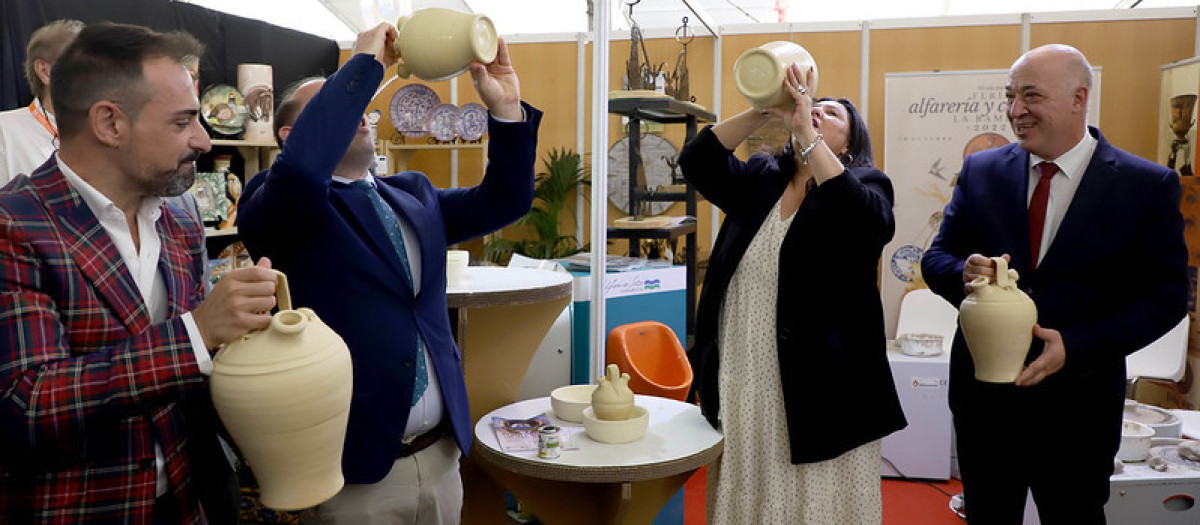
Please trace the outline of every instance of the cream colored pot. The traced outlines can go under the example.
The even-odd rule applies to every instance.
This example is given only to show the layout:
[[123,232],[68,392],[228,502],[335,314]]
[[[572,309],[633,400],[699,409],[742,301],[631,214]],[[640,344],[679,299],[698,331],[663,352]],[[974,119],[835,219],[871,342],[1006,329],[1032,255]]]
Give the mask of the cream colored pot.
[[427,81],[440,81],[454,77],[466,71],[473,60],[486,64],[494,61],[498,48],[498,38],[492,22],[484,15],[470,14],[442,8],[429,8],[416,11],[410,16],[400,17],[396,24],[399,34],[393,47],[400,58],[397,68],[397,74],[404,79],[414,75]]
[[351,400],[352,374],[350,353],[344,341],[307,308],[291,309],[286,277],[277,271],[278,278],[277,294],[279,309],[268,328],[253,332],[228,345],[215,356],[211,387],[212,398],[219,415],[253,472],[261,488],[263,505],[277,509],[301,509],[320,504],[336,494],[344,484],[341,468],[341,459]]
[[773,41],[743,52],[735,62],[733,70],[734,83],[738,90],[751,104],[755,109],[761,110],[768,107],[777,106],[789,108],[796,104],[783,85],[787,69],[793,63],[799,63],[802,72],[812,69],[812,79],[807,89],[807,94],[814,97],[817,92],[819,76],[816,63],[811,54],[800,45],[789,41]]
[[621,373],[616,364],[609,364],[606,369],[607,375],[598,378],[598,385],[591,397],[591,407],[597,419],[614,421],[615,420],[625,420],[631,418],[634,408],[634,395],[628,385],[631,376],[627,373]]
[[975,368],[975,378],[980,381],[996,383],[1013,383],[1021,371],[1032,339],[1032,328],[1038,316],[1034,302],[1017,287],[1018,273],[1010,268],[1002,257],[991,257],[996,264],[996,279],[993,284],[987,277],[978,277],[968,285],[972,291],[960,305],[960,322]]

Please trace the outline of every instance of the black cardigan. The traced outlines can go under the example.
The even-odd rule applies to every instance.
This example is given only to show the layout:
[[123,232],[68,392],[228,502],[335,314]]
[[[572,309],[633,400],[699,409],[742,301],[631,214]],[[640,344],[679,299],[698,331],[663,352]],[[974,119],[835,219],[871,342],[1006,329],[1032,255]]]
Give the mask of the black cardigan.
[[[776,321],[779,361],[792,460],[796,464],[824,461],[907,426],[896,392],[887,358],[882,305],[877,285],[879,261],[884,245],[892,239],[895,227],[892,211],[893,191],[889,178],[874,168],[852,168],[809,191],[792,222],[781,248]],[[693,388],[700,396],[702,413],[715,428],[720,406],[718,391],[719,350],[718,345],[719,314],[730,279],[758,229],[782,194],[795,167],[790,153],[777,157],[758,153],[744,163],[721,144],[710,128],[705,128],[680,152],[679,163],[688,182],[726,214],[710,259],[697,312],[694,345],[688,353],[695,375]]]

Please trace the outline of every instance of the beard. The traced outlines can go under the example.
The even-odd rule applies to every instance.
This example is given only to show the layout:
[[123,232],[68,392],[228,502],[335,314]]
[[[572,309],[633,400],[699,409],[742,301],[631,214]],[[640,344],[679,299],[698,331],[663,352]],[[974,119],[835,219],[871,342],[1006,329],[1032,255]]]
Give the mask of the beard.
[[153,179],[153,187],[148,188],[151,195],[162,197],[172,197],[180,195],[191,187],[195,183],[196,170],[195,161],[199,156],[199,152],[193,152],[182,159],[176,169]]

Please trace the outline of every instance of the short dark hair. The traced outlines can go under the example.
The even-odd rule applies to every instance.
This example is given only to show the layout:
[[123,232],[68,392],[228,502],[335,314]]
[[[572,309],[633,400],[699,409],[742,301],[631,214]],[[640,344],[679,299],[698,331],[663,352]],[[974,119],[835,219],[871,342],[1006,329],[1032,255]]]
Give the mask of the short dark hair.
[[874,167],[873,154],[870,137],[866,124],[852,102],[845,98],[822,97],[814,102],[834,101],[839,103],[846,109],[849,123],[847,150],[846,154],[839,155],[839,160],[847,167]]
[[85,27],[53,64],[51,90],[60,135],[64,138],[71,138],[85,129],[90,109],[97,101],[106,100],[120,102],[124,111],[135,119],[149,97],[143,70],[143,62],[148,59],[165,57],[181,63],[186,55],[202,56],[204,47],[192,35],[182,32],[161,33],[141,26],[109,23],[100,23]]
[[41,60],[52,65],[64,50],[84,27],[83,21],[68,19],[59,19],[46,24],[33,32],[27,45],[24,66],[25,76],[32,94],[36,97],[41,97],[48,86],[44,85],[37,75],[34,67],[37,60]]
[[306,102],[295,100],[295,93],[303,86],[313,81],[321,80],[325,80],[325,77],[319,76],[306,77],[294,82],[287,87],[280,98],[280,104],[276,110],[273,125],[275,137],[281,147],[284,139],[280,136],[281,127],[291,126],[298,117]]

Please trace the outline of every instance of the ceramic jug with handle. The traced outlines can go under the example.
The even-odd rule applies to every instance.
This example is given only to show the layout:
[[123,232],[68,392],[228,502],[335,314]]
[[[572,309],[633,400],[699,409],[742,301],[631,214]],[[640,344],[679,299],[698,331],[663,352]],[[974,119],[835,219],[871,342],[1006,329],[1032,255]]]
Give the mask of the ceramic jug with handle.
[[397,73],[402,79],[413,75],[430,82],[449,79],[466,71],[473,60],[487,65],[495,60],[498,49],[498,39],[496,31],[490,19],[483,15],[466,13],[442,8],[428,8],[415,11],[411,16],[400,17],[396,24],[398,35],[393,46],[400,60],[397,66]]
[[271,508],[289,510],[311,507],[322,503],[340,491],[344,484],[341,461],[351,399],[352,373],[350,353],[344,341],[308,308],[292,309],[286,277],[276,270],[278,312],[274,315],[268,328],[252,332],[229,344],[215,355],[210,390],[215,407],[222,421],[245,458],[260,486],[263,504]]
[[994,284],[986,277],[978,277],[967,285],[972,291],[960,304],[960,322],[975,368],[974,372],[976,380],[994,383],[1013,383],[1021,372],[1032,340],[1032,328],[1037,318],[1037,309],[1032,299],[1017,287],[1018,273],[1009,267],[1002,257],[991,257],[996,265],[996,278]]
[[628,386],[630,375],[619,371],[619,367],[615,364],[608,364],[605,376],[598,378],[598,386],[592,395],[591,407],[596,418],[603,420],[625,420],[631,417],[634,406],[634,395]]
[[793,63],[799,63],[802,73],[812,68],[812,77],[807,89],[807,94],[814,97],[817,92],[819,76],[816,63],[811,54],[800,45],[789,41],[773,41],[748,50],[740,55],[734,65],[733,72],[734,83],[739,92],[758,110],[774,106],[790,108],[795,105],[794,100],[783,85],[787,69]]

